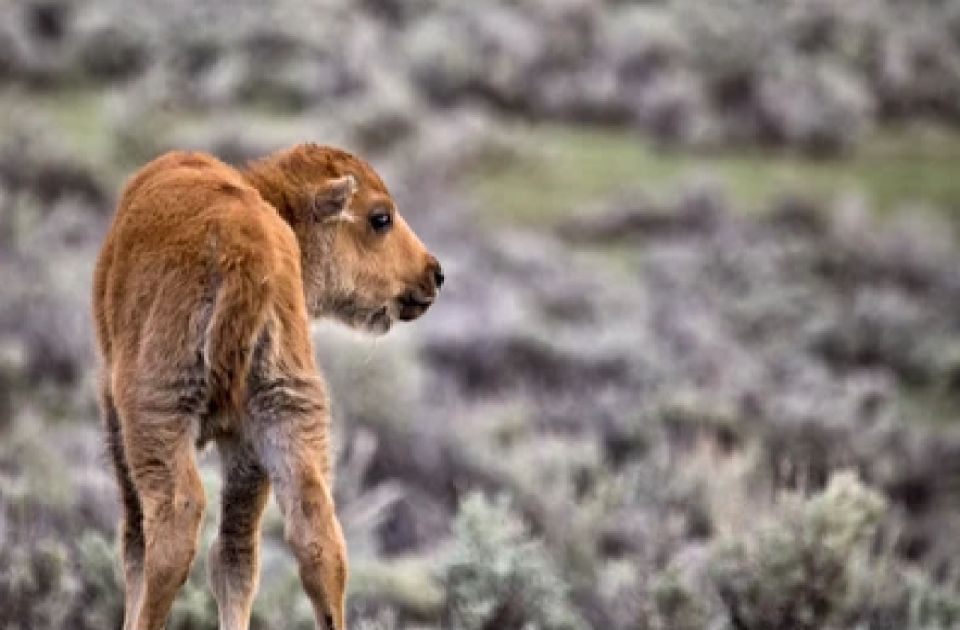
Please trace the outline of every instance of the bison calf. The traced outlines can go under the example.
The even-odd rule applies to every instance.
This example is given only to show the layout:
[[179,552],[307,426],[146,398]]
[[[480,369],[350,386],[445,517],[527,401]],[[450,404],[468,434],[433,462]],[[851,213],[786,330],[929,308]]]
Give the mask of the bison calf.
[[219,607],[221,629],[247,629],[259,571],[258,524],[272,486],[284,517],[286,537],[299,564],[301,580],[322,628],[344,630],[344,592],[347,573],[346,549],[333,504],[328,449],[329,403],[314,359],[308,319],[331,316],[355,327],[384,334],[395,320],[414,320],[431,305],[443,280],[440,265],[401,218],[384,183],[366,162],[342,150],[303,144],[237,170],[204,153],[171,152],[155,160],[136,173],[126,187],[97,263],[94,292],[95,321],[103,366],[101,398],[107,436],[123,503],[122,549],[125,578],[125,630],[157,630],[162,628],[194,557],[205,500],[194,449],[212,438],[220,449],[224,476],[219,536],[209,552],[209,579]]

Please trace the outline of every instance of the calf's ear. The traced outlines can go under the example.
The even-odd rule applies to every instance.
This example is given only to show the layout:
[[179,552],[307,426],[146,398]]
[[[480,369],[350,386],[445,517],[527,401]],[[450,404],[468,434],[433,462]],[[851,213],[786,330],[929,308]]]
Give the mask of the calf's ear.
[[350,201],[357,190],[357,183],[354,175],[348,174],[341,177],[329,180],[322,185],[314,194],[312,209],[312,215],[315,221],[341,220],[353,220],[353,216],[349,214]]

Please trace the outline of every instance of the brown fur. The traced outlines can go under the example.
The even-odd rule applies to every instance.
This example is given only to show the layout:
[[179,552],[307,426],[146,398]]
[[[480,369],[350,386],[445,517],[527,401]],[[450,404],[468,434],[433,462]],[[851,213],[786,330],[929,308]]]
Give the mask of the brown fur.
[[[383,182],[365,162],[342,150],[302,144],[238,171],[203,153],[170,152],[145,166],[128,182],[97,264],[94,293],[96,327],[104,368],[100,400],[124,510],[121,537],[125,576],[125,630],[159,630],[194,558],[205,499],[195,460],[194,444],[215,438],[222,456],[224,480],[219,536],[210,551],[210,582],[219,607],[221,629],[247,629],[259,568],[258,525],[271,486],[285,519],[285,535],[299,564],[302,583],[315,608],[318,626],[344,630],[344,589],[347,576],[346,551],[333,503],[328,450],[329,407],[322,378],[317,372],[309,332],[309,318],[330,316],[374,332],[386,332],[396,319],[410,320],[422,314],[433,300],[442,280],[439,265],[400,217]],[[371,215],[390,215],[393,226],[378,230]]]

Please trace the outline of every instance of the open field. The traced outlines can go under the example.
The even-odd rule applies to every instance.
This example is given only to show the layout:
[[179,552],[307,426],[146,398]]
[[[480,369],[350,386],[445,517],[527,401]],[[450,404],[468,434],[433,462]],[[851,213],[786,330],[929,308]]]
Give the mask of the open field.
[[816,158],[781,150],[715,150],[701,154],[662,147],[646,137],[620,129],[549,127],[517,128],[518,146],[514,159],[494,160],[480,166],[469,178],[480,203],[500,219],[528,225],[561,218],[603,200],[616,193],[636,193],[663,200],[692,182],[713,185],[726,194],[735,209],[762,213],[784,197],[802,197],[828,206],[849,196],[860,197],[865,205],[881,213],[927,209],[940,210],[952,217],[960,206],[960,182],[956,176],[960,165],[960,135],[948,127],[890,129],[875,133],[849,155],[839,158]]
[[[936,0],[784,0],[778,12],[759,0],[633,2],[528,0],[473,4],[444,0],[237,4],[231,20],[214,20],[222,3],[146,0],[135,17],[116,0],[17,0],[0,14],[0,630],[118,628],[123,614],[116,537],[118,507],[97,417],[89,297],[92,266],[121,185],[134,168],[169,148],[198,148],[237,163],[304,139],[341,145],[367,156],[383,175],[409,221],[442,261],[448,278],[441,298],[425,317],[375,340],[322,321],[312,333],[333,399],[337,505],[351,553],[351,629],[944,630],[960,627],[960,319],[959,171],[960,4]],[[264,568],[252,626],[255,630],[310,629],[312,620],[273,504],[264,522]],[[205,584],[205,552],[218,522],[219,466],[214,448],[200,457],[208,502],[201,552],[168,626],[174,630],[215,629],[215,604]]]

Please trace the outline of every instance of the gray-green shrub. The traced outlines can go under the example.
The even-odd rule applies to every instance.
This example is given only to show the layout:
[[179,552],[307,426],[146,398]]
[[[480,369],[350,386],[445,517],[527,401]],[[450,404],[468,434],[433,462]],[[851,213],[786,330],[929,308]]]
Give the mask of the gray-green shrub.
[[565,629],[582,627],[567,598],[568,589],[542,543],[531,537],[521,520],[502,499],[492,503],[480,494],[473,494],[464,500],[454,524],[454,543],[443,568],[443,580],[447,589],[448,622],[453,629],[476,630],[491,628]]

